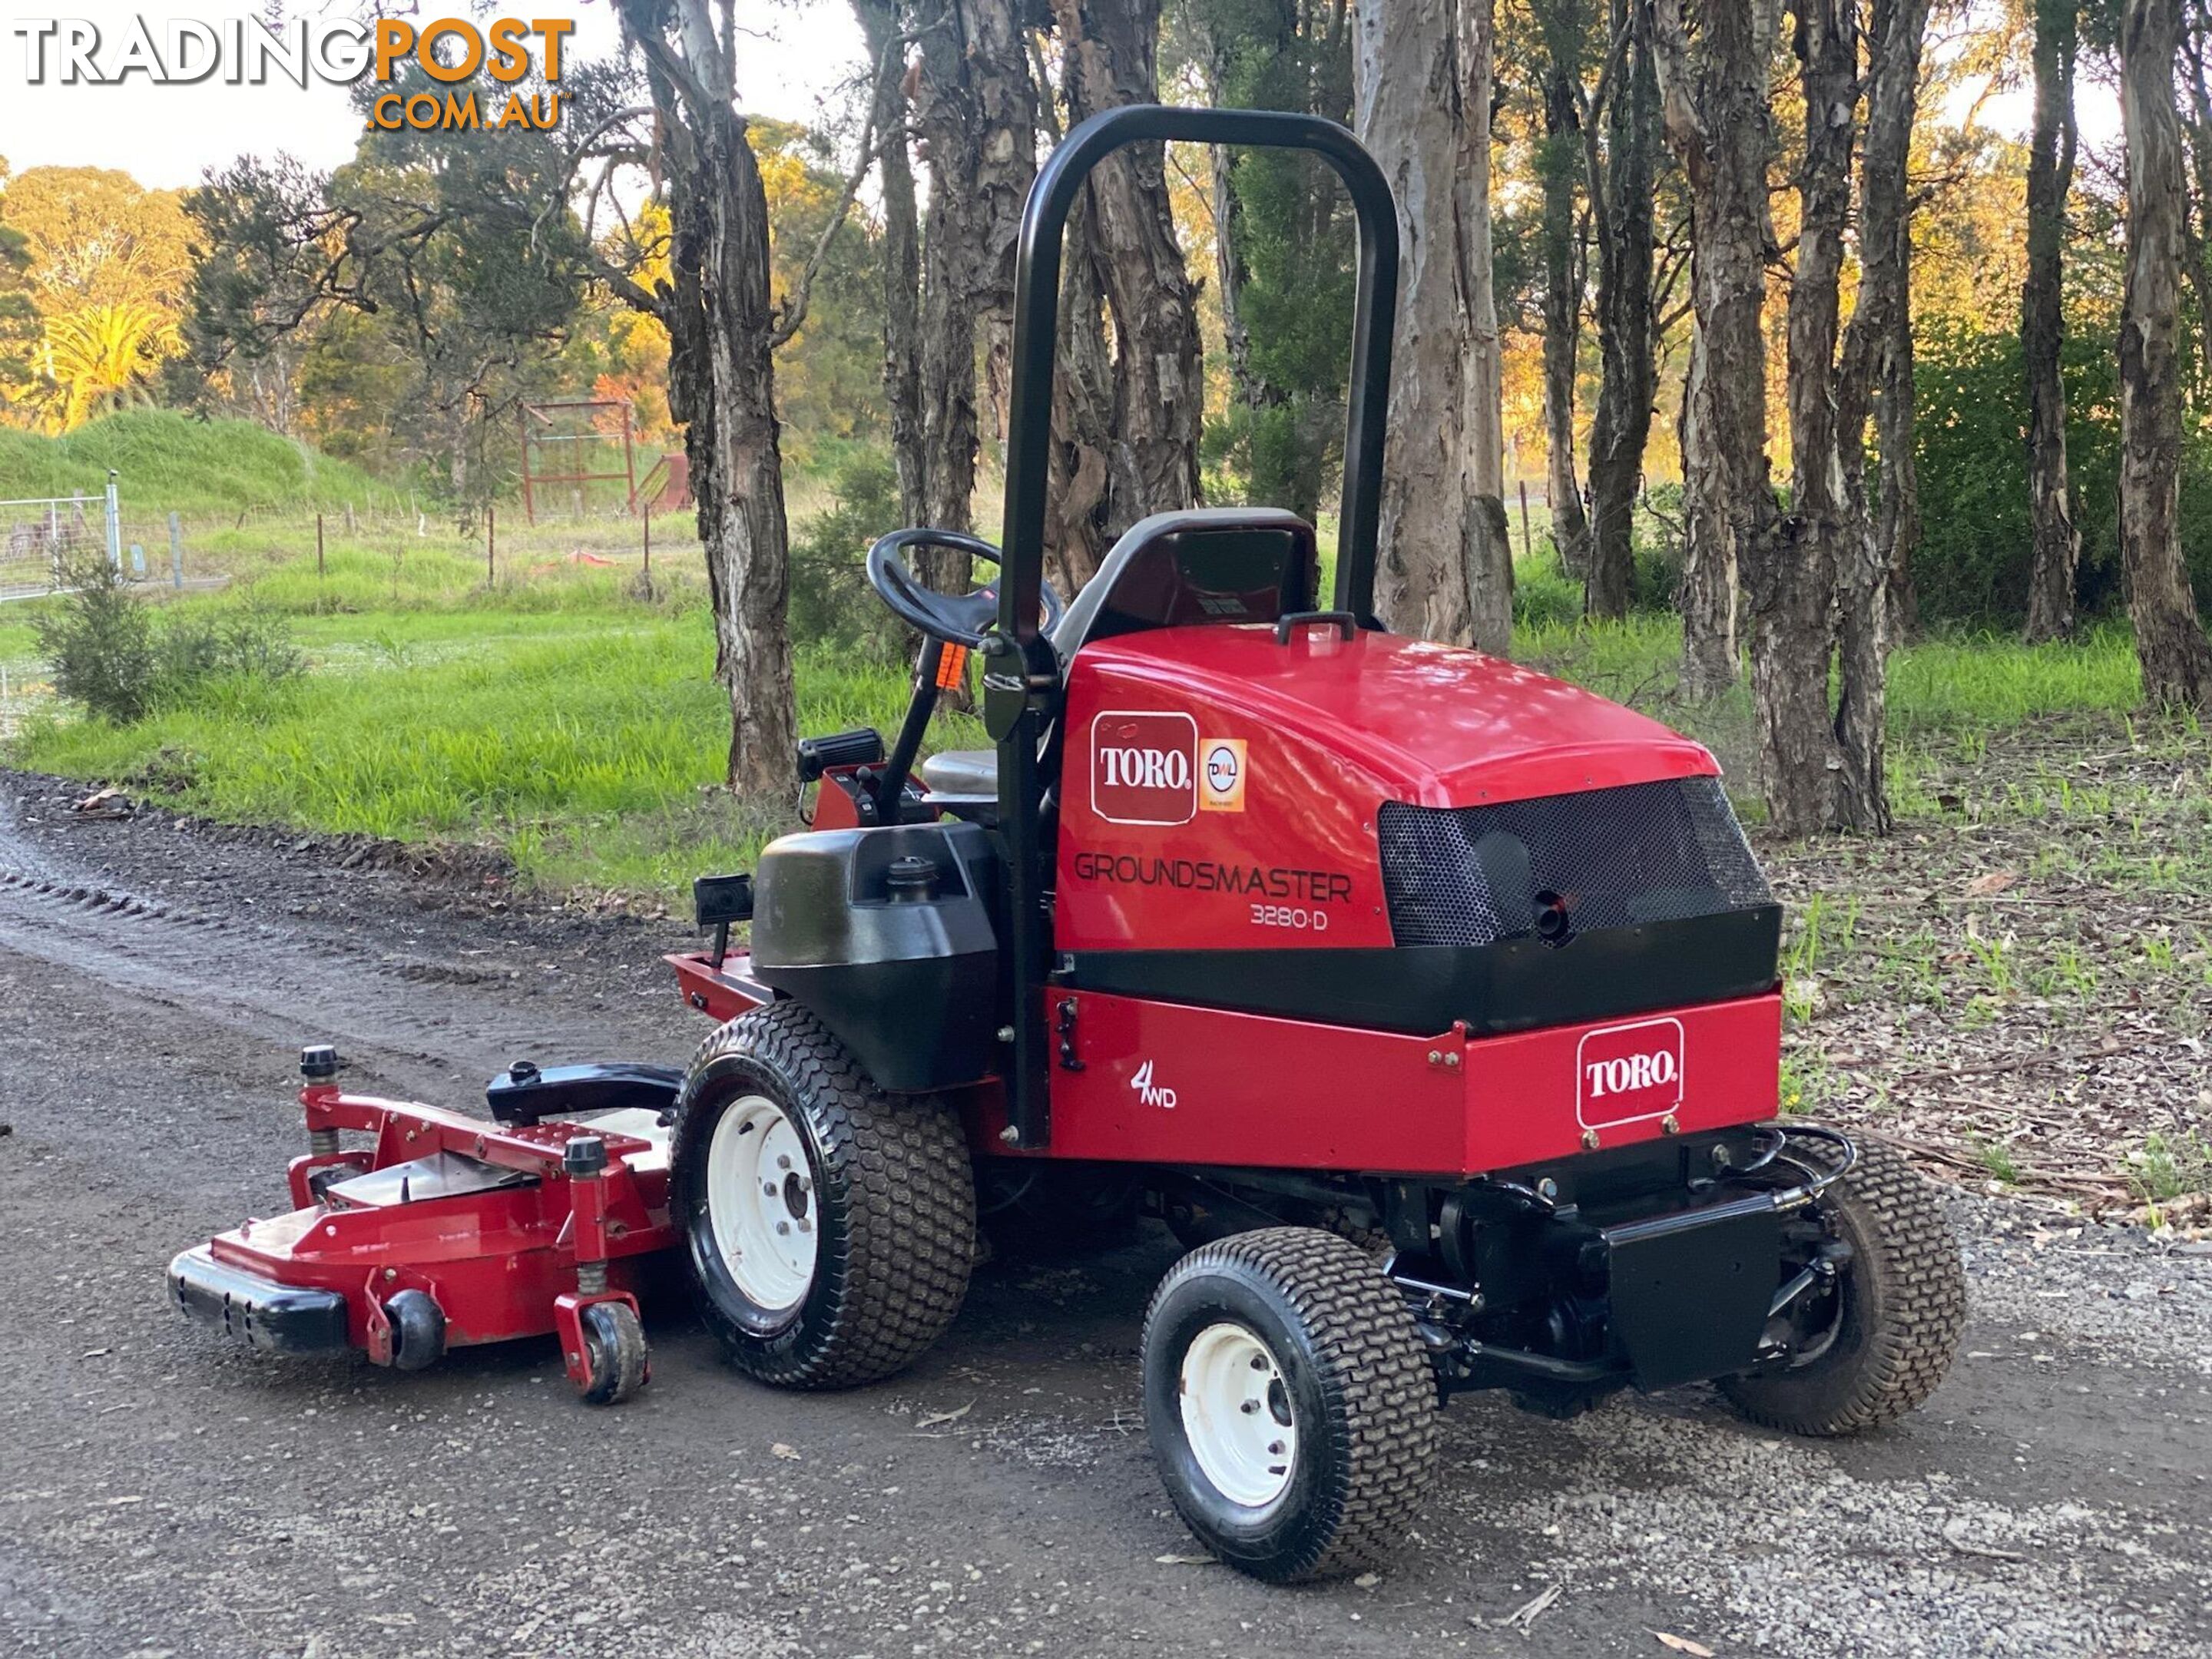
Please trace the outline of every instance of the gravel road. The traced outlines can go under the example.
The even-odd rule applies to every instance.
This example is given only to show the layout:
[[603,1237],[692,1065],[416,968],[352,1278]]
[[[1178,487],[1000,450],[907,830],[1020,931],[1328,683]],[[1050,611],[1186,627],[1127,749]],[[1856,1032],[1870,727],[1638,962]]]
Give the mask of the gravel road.
[[713,1655],[1660,1654],[1662,1632],[1726,1655],[2212,1655],[2212,1259],[1986,1198],[1954,1199],[1974,1293],[1966,1358],[1926,1410],[1890,1431],[1847,1444],[1793,1443],[1741,1425],[1698,1389],[1551,1423],[1483,1396],[1454,1404],[1435,1495],[1395,1571],[1357,1583],[1273,1591],[1200,1562],[1152,1477],[1135,1404],[1134,1348],[1143,1301],[1175,1249],[1155,1231],[1097,1257],[986,1267],[951,1335],[911,1375],[848,1395],[788,1397],[739,1380],[678,1304],[651,1311],[656,1376],[638,1402],[601,1413],[574,1401],[550,1342],[466,1352],[420,1376],[234,1352],[165,1305],[160,1269],[180,1245],[281,1204],[281,1168],[299,1139],[289,1065],[301,1041],[335,1040],[361,1085],[462,1105],[510,1058],[680,1057],[698,1036],[657,962],[678,929],[512,906],[495,879],[410,877],[346,845],[139,817],[76,822],[69,785],[0,775],[0,1654],[119,1656]]

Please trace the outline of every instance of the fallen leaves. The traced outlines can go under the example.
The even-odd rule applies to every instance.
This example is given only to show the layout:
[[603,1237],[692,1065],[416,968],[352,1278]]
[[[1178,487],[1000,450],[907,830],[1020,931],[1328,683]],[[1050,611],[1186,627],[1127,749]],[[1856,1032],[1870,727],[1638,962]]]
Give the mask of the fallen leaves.
[[784,1443],[774,1443],[770,1448],[771,1455],[779,1459],[794,1462],[801,1461],[801,1455],[796,1449]]
[[1988,897],[2001,893],[2014,885],[2018,878],[2018,872],[2006,868],[1989,872],[1969,881],[1964,890],[1969,897]]
[[1694,1640],[1669,1632],[1654,1630],[1650,1632],[1662,1645],[1672,1651],[1689,1656],[1691,1659],[1715,1659],[1713,1650]]

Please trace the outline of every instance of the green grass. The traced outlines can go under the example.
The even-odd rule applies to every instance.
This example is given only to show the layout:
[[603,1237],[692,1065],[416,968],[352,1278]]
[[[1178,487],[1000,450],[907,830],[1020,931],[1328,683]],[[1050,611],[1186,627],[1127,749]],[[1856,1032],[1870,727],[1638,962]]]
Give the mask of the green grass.
[[[713,642],[695,549],[678,541],[655,560],[656,598],[641,598],[635,568],[540,563],[526,541],[499,585],[487,589],[479,556],[410,535],[332,542],[320,577],[310,555],[246,573],[228,593],[171,601],[198,607],[253,604],[288,614],[314,672],[288,687],[227,684],[128,729],[42,714],[28,720],[9,750],[15,763],[77,777],[117,781],[172,805],[216,817],[406,839],[453,838],[503,846],[533,882],[672,896],[702,867],[750,860],[763,839],[794,822],[792,802],[738,803],[717,788],[727,739],[727,700],[711,679]],[[1917,781],[1937,748],[1970,748],[1984,732],[2061,712],[2125,713],[2137,698],[2128,636],[2115,629],[2073,645],[2029,649],[1998,638],[1930,641],[1899,651],[1893,665],[1891,714],[1900,809],[1932,811]],[[1521,630],[1517,655],[1650,711],[1716,747],[1741,787],[1752,776],[1748,693],[1694,707],[1674,695],[1678,626],[1668,617],[1638,617],[1622,625],[1541,624]],[[813,732],[864,724],[894,730],[905,704],[902,672],[811,653],[799,663],[800,728]],[[1793,943],[1805,981],[1832,947],[1848,951],[1855,914],[1813,915]],[[17,677],[35,661],[27,615],[0,613],[0,659]],[[939,721],[933,746],[982,743],[975,721]],[[2015,994],[2011,964],[2000,956],[1978,964],[1996,995]],[[556,527],[537,550],[558,549]]]
[[159,509],[191,514],[228,514],[274,507],[340,508],[349,501],[363,510],[396,503],[404,495],[362,471],[243,421],[199,421],[174,411],[146,410],[110,415],[59,438],[0,428],[0,499],[66,496],[77,490],[97,499],[106,489],[109,468],[118,471],[128,511]]

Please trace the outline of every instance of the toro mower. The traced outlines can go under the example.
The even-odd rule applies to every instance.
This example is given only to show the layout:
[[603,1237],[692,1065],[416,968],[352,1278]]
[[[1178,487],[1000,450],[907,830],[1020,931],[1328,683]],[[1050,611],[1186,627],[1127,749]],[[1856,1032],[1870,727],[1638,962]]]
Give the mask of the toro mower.
[[[1618,1390],[1705,1382],[1759,1423],[1816,1436],[1871,1428],[1919,1404],[1946,1372],[1964,1312],[1960,1261],[1929,1188],[1885,1146],[1778,1115],[1780,915],[1704,748],[1626,708],[1504,660],[1388,633],[1372,599],[1399,246],[1392,194],[1376,164],[1342,127],[1302,115],[1134,106],[1079,125],[1041,170],[1023,222],[1003,544],[930,528],[888,534],[867,556],[875,591],[922,638],[910,707],[894,738],[852,731],[801,742],[797,769],[814,791],[810,826],[771,842],[752,872],[697,884],[713,948],[671,959],[688,1002],[721,1022],[681,1078],[607,1081],[659,1097],[666,1180],[616,1134],[565,1125],[516,1145],[468,1119],[426,1119],[462,1182],[510,1172],[532,1310],[595,1296],[637,1249],[673,1242],[708,1322],[750,1376],[793,1389],[860,1385],[910,1364],[951,1325],[968,1285],[981,1212],[1083,1221],[1142,1198],[1189,1249],[1153,1295],[1140,1340],[1143,1406],[1164,1482],[1187,1524],[1224,1561],[1271,1581],[1320,1577],[1378,1560],[1418,1511],[1446,1396],[1482,1388],[1565,1415]],[[1306,150],[1336,171],[1357,212],[1360,252],[1334,592],[1324,606],[1314,528],[1265,507],[1166,512],[1130,528],[1071,603],[1045,581],[1048,456],[1063,227],[1088,174],[1121,145],[1164,141]],[[346,1211],[399,1160],[389,1109],[369,1169],[314,1189],[317,1156],[295,1169],[295,1229],[380,1227]],[[973,654],[993,749],[922,755],[927,722]],[[605,1145],[604,1187],[639,1210],[619,1241],[565,1164],[580,1137]],[[906,562],[921,548],[949,549],[996,568],[971,593],[933,592]],[[377,1285],[348,1259],[344,1340],[378,1352]],[[557,1315],[572,1367],[594,1376],[591,1327]],[[404,1201],[381,1229],[405,1255]],[[264,1257],[257,1284],[302,1282]],[[213,1259],[244,1272],[243,1237]]]

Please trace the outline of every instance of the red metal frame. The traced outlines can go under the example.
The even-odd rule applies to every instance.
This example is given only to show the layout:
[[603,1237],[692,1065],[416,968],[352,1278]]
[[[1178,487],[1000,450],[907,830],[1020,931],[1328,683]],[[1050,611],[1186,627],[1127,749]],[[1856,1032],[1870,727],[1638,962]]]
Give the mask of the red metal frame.
[[[402,1289],[426,1291],[444,1312],[448,1347],[559,1333],[571,1379],[586,1382],[580,1313],[598,1301],[624,1302],[635,1310],[640,1261],[675,1242],[667,1216],[666,1170],[644,1160],[653,1143],[580,1123],[504,1126],[420,1104],[347,1094],[331,1084],[312,1084],[300,1092],[307,1129],[374,1135],[371,1148],[302,1155],[288,1166],[292,1212],[246,1222],[210,1241],[215,1260],[289,1286],[335,1291],[346,1298],[349,1341],[381,1364],[392,1361],[392,1337],[382,1305]],[[318,1201],[308,1182],[313,1171],[337,1164],[366,1172],[409,1163],[444,1151],[536,1177],[529,1183],[392,1204],[340,1207]],[[607,1167],[599,1177],[572,1178],[562,1164],[568,1140],[594,1135],[605,1144]],[[608,1266],[605,1291],[579,1292],[576,1264],[598,1260]]]

